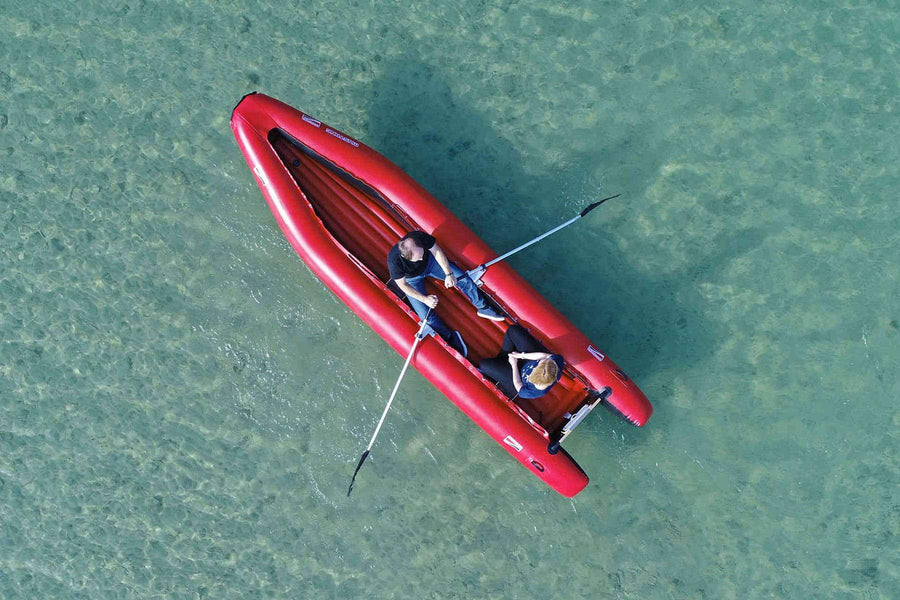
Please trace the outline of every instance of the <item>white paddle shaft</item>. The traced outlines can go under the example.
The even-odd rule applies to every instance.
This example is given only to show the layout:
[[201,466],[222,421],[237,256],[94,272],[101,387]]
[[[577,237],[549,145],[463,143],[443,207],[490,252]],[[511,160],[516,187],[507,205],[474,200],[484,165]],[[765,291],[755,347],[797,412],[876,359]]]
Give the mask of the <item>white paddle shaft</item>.
[[422,338],[422,334],[427,326],[427,317],[431,310],[429,309],[428,313],[421,323],[421,326],[417,333],[412,347],[407,357],[404,365],[392,391],[388,402],[378,423],[370,441],[367,447],[366,452],[370,451],[386,417],[389,409],[399,388],[399,386],[409,366],[414,353],[418,345]]

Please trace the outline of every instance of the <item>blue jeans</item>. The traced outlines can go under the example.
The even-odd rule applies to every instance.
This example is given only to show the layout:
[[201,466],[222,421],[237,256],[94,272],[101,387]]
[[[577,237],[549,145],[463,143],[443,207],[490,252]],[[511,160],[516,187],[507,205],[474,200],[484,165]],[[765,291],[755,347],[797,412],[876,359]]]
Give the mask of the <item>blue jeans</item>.
[[[454,264],[450,262],[451,272],[457,277],[458,287],[478,310],[487,307],[486,301],[480,296],[478,288],[469,277],[461,279],[466,273]],[[444,281],[445,273],[429,251],[428,260],[425,272],[421,275],[414,277],[406,277],[405,281],[421,294],[427,295],[425,287],[425,278],[430,277]],[[436,314],[433,310],[428,319],[428,323],[436,333],[446,340],[450,339],[451,331]],[[420,318],[424,318],[428,311],[428,306],[412,297],[407,296],[413,309]]]

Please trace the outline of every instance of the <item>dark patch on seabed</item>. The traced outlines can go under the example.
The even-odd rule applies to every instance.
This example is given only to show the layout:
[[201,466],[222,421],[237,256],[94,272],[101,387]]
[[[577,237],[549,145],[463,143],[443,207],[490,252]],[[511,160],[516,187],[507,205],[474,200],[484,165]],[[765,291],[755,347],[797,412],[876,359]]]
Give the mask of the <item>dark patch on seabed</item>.
[[[384,75],[375,83],[367,143],[391,159],[425,187],[499,253],[543,232],[518,226],[531,206],[546,206],[545,199],[554,197],[598,162],[596,154],[570,156],[571,174],[555,172],[548,166],[541,174],[526,173],[520,153],[499,135],[486,117],[467,106],[464,99],[456,97],[435,68],[409,57],[387,64]],[[670,356],[694,365],[710,354],[722,332],[701,313],[686,306],[703,306],[694,283],[699,276],[724,268],[731,259],[762,243],[762,233],[752,228],[723,235],[705,248],[698,248],[694,262],[688,271],[649,277],[635,269],[628,256],[606,243],[599,249],[583,242],[584,232],[573,228],[563,242],[569,255],[563,260],[546,253],[553,250],[538,244],[524,251],[538,268],[521,274],[618,362],[624,356],[632,357],[624,367],[636,378],[669,366]],[[633,128],[625,138],[607,139],[599,130],[594,134],[605,168],[621,179],[609,185],[627,188],[631,201],[641,198],[661,167],[648,158],[664,156],[665,152],[641,152],[641,161],[625,161],[630,149],[660,144],[654,132]],[[555,212],[541,221],[549,226],[572,216]],[[600,218],[600,208],[590,218]],[[585,204],[599,198],[585,197]]]

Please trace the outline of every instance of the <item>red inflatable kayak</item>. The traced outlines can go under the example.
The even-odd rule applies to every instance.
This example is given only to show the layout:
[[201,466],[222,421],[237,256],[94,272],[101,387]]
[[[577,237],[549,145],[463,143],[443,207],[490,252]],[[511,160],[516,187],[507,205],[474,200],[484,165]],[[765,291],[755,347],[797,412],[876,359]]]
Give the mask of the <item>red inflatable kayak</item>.
[[[436,199],[386,158],[353,138],[273,98],[254,93],[244,97],[234,109],[230,127],[282,231],[305,263],[330,289],[405,359],[418,329],[418,318],[406,302],[384,283],[389,280],[386,257],[391,247],[407,232],[420,229],[433,235],[450,259],[465,271],[499,256]],[[471,305],[459,291],[434,285],[429,291],[439,296],[438,314],[450,328],[460,330],[470,350],[466,360],[437,336],[425,337],[410,363],[440,391],[531,472],[560,493],[571,498],[586,486],[589,478],[559,443],[596,406],[603,403],[637,426],[645,424],[653,411],[648,399],[623,371],[502,260],[484,272],[482,291],[511,318],[506,324],[477,318]],[[566,365],[561,380],[542,399],[510,401],[475,368],[480,359],[496,355],[509,322],[522,324],[552,352],[564,356]]]

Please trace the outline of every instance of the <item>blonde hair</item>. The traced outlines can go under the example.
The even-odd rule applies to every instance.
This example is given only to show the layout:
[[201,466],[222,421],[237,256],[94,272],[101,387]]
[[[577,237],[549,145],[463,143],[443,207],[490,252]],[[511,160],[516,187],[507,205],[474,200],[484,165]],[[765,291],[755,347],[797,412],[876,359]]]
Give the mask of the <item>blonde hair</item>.
[[555,383],[558,375],[558,366],[554,360],[547,358],[540,361],[526,378],[528,382],[541,389],[543,389]]

